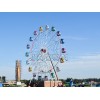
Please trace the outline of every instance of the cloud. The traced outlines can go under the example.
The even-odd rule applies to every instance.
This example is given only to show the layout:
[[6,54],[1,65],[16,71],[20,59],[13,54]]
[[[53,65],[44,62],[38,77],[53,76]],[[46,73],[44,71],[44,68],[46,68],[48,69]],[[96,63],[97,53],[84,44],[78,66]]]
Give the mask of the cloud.
[[92,61],[96,61],[100,60],[100,54],[91,54],[93,55],[84,56],[78,57],[82,60],[87,61],[87,60]]
[[75,78],[100,78],[100,54],[95,54],[97,55],[82,56],[75,60],[69,61],[62,65],[60,63],[61,69],[61,73],[58,75],[62,78],[72,77]]
[[86,40],[89,38],[81,37],[70,36],[66,36],[65,38],[64,36],[64,39],[75,40],[79,41]]
[[[63,78],[65,79],[69,77],[76,78],[100,78],[100,54],[93,54],[91,55],[81,56],[74,60],[67,61],[66,63],[60,64],[59,65],[61,71],[58,73],[59,78]],[[12,67],[12,66],[3,67],[5,66],[1,67],[0,66],[1,71],[0,69],[0,76],[4,76],[3,75],[7,77],[7,80],[11,80],[15,79],[15,66]],[[22,74],[22,79],[31,79],[32,77],[32,73],[29,73],[28,70],[28,66],[22,64],[22,72],[21,76]]]

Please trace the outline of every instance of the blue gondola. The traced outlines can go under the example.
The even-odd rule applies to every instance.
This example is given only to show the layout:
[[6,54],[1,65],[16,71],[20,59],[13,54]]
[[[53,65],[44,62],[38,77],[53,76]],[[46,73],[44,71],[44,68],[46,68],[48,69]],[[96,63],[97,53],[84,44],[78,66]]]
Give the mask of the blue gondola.
[[28,43],[27,45],[27,49],[30,49],[30,45]]
[[59,67],[56,67],[56,71],[59,72],[60,71]]
[[56,31],[55,27],[53,27],[52,26],[51,31]]
[[36,75],[37,74],[33,73],[33,77],[36,77]]
[[28,39],[31,41],[33,41],[33,38],[31,37]]
[[26,57],[29,57],[29,53],[27,51],[25,54]]
[[63,44],[64,44],[64,39],[60,39],[60,43]]
[[47,31],[49,28],[49,26],[47,24],[45,28]]
[[51,77],[54,78],[54,76],[55,78],[54,73],[51,73]]
[[27,66],[29,63],[29,61],[26,61]]
[[42,76],[38,76],[38,80],[42,80]]

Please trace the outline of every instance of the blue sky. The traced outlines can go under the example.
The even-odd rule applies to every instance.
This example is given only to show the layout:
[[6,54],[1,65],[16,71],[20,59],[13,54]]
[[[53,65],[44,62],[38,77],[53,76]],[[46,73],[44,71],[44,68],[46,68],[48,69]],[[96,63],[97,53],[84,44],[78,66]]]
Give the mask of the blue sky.
[[28,73],[27,68],[25,64],[25,59],[26,61],[25,55],[26,49],[26,45],[28,42],[29,37],[30,37],[35,29],[38,29],[39,26],[45,26],[46,24],[50,26],[55,26],[57,30],[60,30],[62,34],[63,39],[64,37],[65,44],[64,44],[67,51],[68,57],[68,62],[62,65],[58,65],[61,67],[61,72],[59,75],[60,78],[65,78],[69,77],[78,78],[84,78],[95,77],[100,78],[100,72],[99,74],[100,68],[100,45],[99,47],[100,39],[100,13],[75,13],[77,12],[71,13],[46,13],[40,12],[42,13],[0,13],[0,75],[6,75],[8,80],[9,79],[14,79],[15,77],[15,61],[18,59],[22,61],[22,78],[25,79],[29,79],[30,78],[30,74]]

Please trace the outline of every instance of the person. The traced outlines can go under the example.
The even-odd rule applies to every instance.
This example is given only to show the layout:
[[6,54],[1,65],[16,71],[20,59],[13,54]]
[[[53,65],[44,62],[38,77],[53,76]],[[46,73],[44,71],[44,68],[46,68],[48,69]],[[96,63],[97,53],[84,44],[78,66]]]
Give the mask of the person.
[[27,87],[32,87],[30,85],[30,81],[27,81],[26,83]]
[[69,85],[71,87],[73,87],[73,79],[71,78]]

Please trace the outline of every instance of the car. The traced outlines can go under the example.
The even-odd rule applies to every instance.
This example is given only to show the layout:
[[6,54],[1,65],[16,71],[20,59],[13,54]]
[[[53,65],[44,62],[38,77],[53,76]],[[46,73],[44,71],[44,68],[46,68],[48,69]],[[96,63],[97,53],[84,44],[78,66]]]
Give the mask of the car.
[[97,84],[96,87],[100,87],[100,84]]

